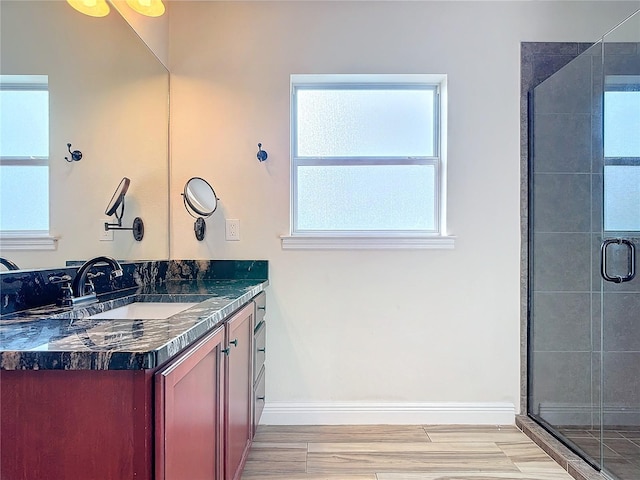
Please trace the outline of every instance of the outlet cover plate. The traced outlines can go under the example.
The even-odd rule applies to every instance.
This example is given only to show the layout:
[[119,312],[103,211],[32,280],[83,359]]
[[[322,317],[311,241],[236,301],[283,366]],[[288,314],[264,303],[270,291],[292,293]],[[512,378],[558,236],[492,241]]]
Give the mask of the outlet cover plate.
[[225,224],[225,239],[228,241],[240,241],[239,223],[239,219],[226,219]]

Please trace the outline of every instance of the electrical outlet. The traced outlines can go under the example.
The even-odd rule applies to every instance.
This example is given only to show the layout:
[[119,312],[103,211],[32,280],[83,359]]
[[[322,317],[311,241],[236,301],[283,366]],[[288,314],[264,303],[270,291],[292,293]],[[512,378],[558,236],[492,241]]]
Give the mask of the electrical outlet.
[[239,223],[239,219],[226,219],[225,226],[225,239],[228,241],[240,241]]
[[114,235],[113,230],[106,230],[105,227],[105,223],[107,223],[110,221],[108,218],[104,218],[100,220],[98,228],[99,228],[99,241],[113,241],[114,237]]

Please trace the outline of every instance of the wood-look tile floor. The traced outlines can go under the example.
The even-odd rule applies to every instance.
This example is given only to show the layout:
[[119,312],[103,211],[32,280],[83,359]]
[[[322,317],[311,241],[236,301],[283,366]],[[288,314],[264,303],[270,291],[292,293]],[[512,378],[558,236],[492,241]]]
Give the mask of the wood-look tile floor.
[[243,480],[265,479],[294,480],[572,480],[572,477],[515,426],[371,425],[347,426],[271,426],[261,425],[258,430],[242,476]]

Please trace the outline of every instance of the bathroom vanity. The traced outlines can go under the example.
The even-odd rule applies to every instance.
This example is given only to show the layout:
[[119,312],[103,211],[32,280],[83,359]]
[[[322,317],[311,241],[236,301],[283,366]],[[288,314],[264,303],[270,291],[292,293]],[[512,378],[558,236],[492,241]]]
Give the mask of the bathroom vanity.
[[[0,444],[0,478],[13,480],[32,479],[94,479],[98,480],[203,478],[231,480],[240,478],[264,399],[263,343],[256,347],[254,333],[263,332],[267,279],[195,279],[170,281],[138,287],[132,293],[83,308],[52,310],[44,316],[41,308],[0,317]],[[178,301],[184,309],[165,318],[135,318],[136,313],[117,318],[118,307],[152,303],[167,305]],[[256,409],[256,397],[262,398]],[[254,353],[260,348],[260,359]]]

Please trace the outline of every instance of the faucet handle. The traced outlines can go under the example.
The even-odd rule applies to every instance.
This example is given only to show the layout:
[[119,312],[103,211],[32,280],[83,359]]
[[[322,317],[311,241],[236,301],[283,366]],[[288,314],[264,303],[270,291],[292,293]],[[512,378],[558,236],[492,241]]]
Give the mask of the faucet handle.
[[70,275],[67,274],[62,272],[60,272],[53,274],[49,275],[48,279],[50,283],[56,284],[59,283],[66,283],[71,282],[72,279]]
[[60,292],[60,296],[57,300],[57,305],[66,307],[72,305],[73,299],[73,293],[71,285],[71,276],[63,272],[58,272],[60,273],[53,274],[48,277],[49,282],[53,284],[62,284]]
[[99,271],[95,273],[89,272],[87,273],[85,285],[85,294],[90,294],[95,293],[95,286],[93,282],[93,279],[105,275],[105,273]]

